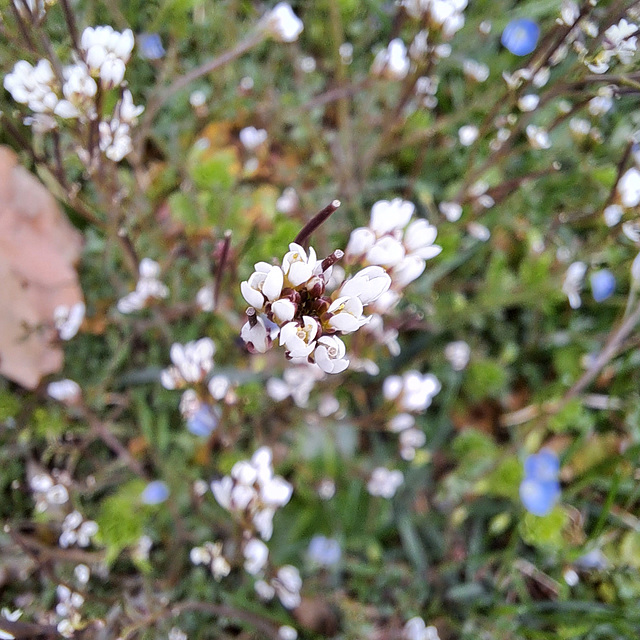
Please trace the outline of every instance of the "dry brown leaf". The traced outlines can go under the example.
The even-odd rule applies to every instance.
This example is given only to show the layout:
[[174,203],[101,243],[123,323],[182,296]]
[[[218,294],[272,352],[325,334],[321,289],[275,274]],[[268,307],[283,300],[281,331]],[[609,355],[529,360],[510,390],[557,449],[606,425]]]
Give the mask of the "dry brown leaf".
[[83,237],[68,221],[47,189],[30,172],[18,165],[16,154],[8,148],[0,146],[0,283],[0,374],[28,388],[34,388],[43,376],[60,370],[63,363],[63,352],[57,341],[57,334],[53,327],[54,310],[61,305],[71,306],[84,301],[74,266],[80,255]]

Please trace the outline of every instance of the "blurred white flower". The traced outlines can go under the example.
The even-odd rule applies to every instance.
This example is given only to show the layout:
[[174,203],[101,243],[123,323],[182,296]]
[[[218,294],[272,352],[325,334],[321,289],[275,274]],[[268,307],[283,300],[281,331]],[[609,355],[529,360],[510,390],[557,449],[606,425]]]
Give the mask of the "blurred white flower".
[[441,386],[437,378],[432,374],[421,375],[419,371],[411,370],[401,376],[395,375],[387,377],[383,384],[383,394],[386,400],[394,402],[401,411],[412,412],[421,412],[431,405],[433,397],[439,393]]
[[81,37],[80,46],[84,54],[84,59],[92,75],[100,78],[103,87],[109,89],[120,85],[124,77],[126,66],[131,54],[135,41],[132,30],[128,29],[121,33],[113,30],[111,26],[99,26],[97,27],[87,27],[83,32]]
[[574,309],[580,308],[581,304],[580,292],[587,268],[586,264],[578,261],[571,264],[566,273],[562,288],[562,290],[569,299],[570,306]]
[[188,384],[200,383],[210,373],[214,366],[213,357],[216,351],[216,346],[210,338],[203,338],[185,344],[175,343],[171,346],[170,355],[172,366],[161,372],[161,383],[167,389],[173,389],[180,388]]
[[526,128],[526,134],[529,140],[530,145],[535,149],[549,149],[551,146],[551,142],[547,131],[530,123]]
[[397,490],[404,482],[404,475],[398,470],[390,470],[384,467],[377,467],[372,473],[367,485],[367,489],[370,495],[381,497],[388,499],[392,498],[395,494]]
[[451,365],[454,371],[461,371],[465,369],[469,361],[471,353],[471,350],[468,344],[464,341],[454,341],[446,345],[444,353],[446,358]]
[[622,205],[628,208],[637,206],[640,202],[640,171],[636,167],[628,169],[620,179],[617,186],[617,191],[620,196]]
[[269,552],[267,547],[263,541],[252,537],[243,547],[243,553],[245,560],[244,567],[247,572],[252,575],[256,575],[262,571],[268,560]]
[[280,2],[267,14],[263,20],[264,29],[269,35],[278,41],[288,43],[296,41],[303,30],[304,26],[302,22],[294,13],[290,5],[285,2]]
[[473,144],[477,139],[479,134],[479,130],[477,126],[473,125],[464,125],[458,130],[458,134],[460,143],[464,146],[469,146]]
[[74,337],[77,333],[84,320],[86,309],[84,303],[80,302],[69,307],[65,305],[58,306],[54,310],[54,325],[58,332],[60,339],[67,341]]
[[264,129],[257,129],[253,125],[242,129],[239,133],[240,140],[244,147],[249,151],[254,151],[264,143],[267,139],[267,131]]
[[372,65],[371,70],[374,75],[381,76],[391,80],[400,80],[406,77],[409,71],[410,66],[410,62],[404,42],[400,38],[396,38],[391,41],[387,47],[378,52]]
[[78,401],[81,396],[81,390],[79,385],[75,381],[68,379],[64,379],[59,381],[55,381],[48,384],[47,388],[47,392],[50,397],[60,402],[67,404],[72,404]]

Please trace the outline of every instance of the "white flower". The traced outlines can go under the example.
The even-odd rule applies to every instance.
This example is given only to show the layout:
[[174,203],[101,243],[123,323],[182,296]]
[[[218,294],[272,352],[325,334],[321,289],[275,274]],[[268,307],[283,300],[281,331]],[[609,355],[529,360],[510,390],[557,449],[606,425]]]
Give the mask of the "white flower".
[[283,625],[285,626],[280,627],[278,631],[278,636],[279,640],[297,640],[298,636],[296,629],[288,625]]
[[106,157],[114,162],[119,162],[133,150],[132,141],[130,135],[130,125],[114,117],[109,121],[102,121],[99,125],[99,143],[101,151],[105,153]]
[[49,396],[58,401],[67,404],[72,404],[79,400],[81,396],[81,390],[79,385],[75,381],[68,379],[61,380],[49,383],[47,387],[47,392]]
[[135,106],[133,103],[133,98],[130,90],[126,89],[122,94],[122,98],[116,107],[115,111],[118,115],[121,122],[128,124],[133,124],[136,122],[137,118],[144,110],[144,106]]
[[53,113],[58,103],[59,99],[54,90],[56,79],[51,64],[48,60],[44,59],[38,62],[35,67],[24,60],[18,61],[14,66],[12,72],[6,75],[3,83],[5,88],[16,102],[27,104],[30,110],[36,113]]
[[548,132],[543,129],[532,124],[531,124],[526,127],[526,134],[532,147],[535,149],[547,149],[551,147],[551,144]]
[[294,318],[296,311],[296,305],[291,300],[284,298],[276,301],[272,304],[271,309],[274,320],[279,324],[283,324],[290,321]]
[[617,204],[613,204],[606,207],[603,212],[605,223],[608,227],[616,226],[620,221],[622,217],[623,213],[623,208]]
[[538,95],[534,94],[527,94],[518,99],[518,108],[523,112],[529,112],[534,111],[537,107],[539,103],[540,99]]
[[214,367],[213,359],[216,349],[215,345],[209,337],[184,344],[174,343],[170,350],[170,355],[173,366],[161,373],[161,382],[166,389],[174,389],[183,385],[201,382],[210,372]]
[[621,202],[624,207],[634,207],[640,204],[640,170],[634,167],[626,171],[619,181],[617,186],[617,190],[621,198]]
[[270,321],[264,316],[257,316],[245,323],[241,330],[241,337],[251,352],[263,353],[270,349],[273,342],[273,337],[271,328],[266,325]]
[[407,50],[403,40],[396,38],[389,43],[388,47],[378,52],[373,62],[371,70],[374,75],[382,76],[392,80],[400,80],[406,77],[409,71],[410,65],[410,61],[407,55]]
[[296,287],[308,281],[314,273],[318,263],[314,249],[310,247],[307,254],[303,247],[295,243],[290,243],[288,252],[284,256],[282,264],[282,269],[292,287]]
[[592,98],[589,102],[588,109],[590,114],[596,117],[601,116],[608,112],[613,106],[613,100],[611,95],[599,95]]
[[386,235],[376,240],[374,245],[370,248],[366,255],[366,261],[373,265],[377,265],[389,268],[394,266],[403,260],[405,253],[404,247],[400,241],[390,235]]
[[300,592],[302,585],[302,581],[298,569],[290,565],[285,565],[279,569],[275,577],[271,583],[283,606],[288,609],[293,609],[300,605],[301,600],[300,596]]
[[383,384],[383,394],[386,400],[395,402],[401,411],[414,412],[423,411],[431,405],[433,397],[439,393],[441,386],[437,378],[432,374],[421,375],[417,370],[407,371],[402,377],[396,375],[387,377]]
[[291,187],[287,187],[283,192],[276,202],[276,209],[277,211],[286,215],[293,213],[299,207],[299,199],[295,189]]
[[391,284],[391,278],[381,266],[370,266],[361,270],[343,284],[340,290],[340,296],[354,297],[358,297],[365,306],[376,300],[390,288]]
[[490,71],[487,65],[471,59],[467,59],[463,61],[463,71],[466,76],[478,82],[484,82],[488,79]]
[[580,291],[587,268],[586,264],[582,262],[574,262],[569,267],[566,273],[563,285],[562,290],[569,299],[570,306],[574,309],[580,308],[581,304]]
[[613,54],[618,56],[619,60],[624,64],[628,64],[632,62],[637,46],[637,37],[633,35],[638,31],[638,26],[629,22],[625,19],[621,19],[617,25],[610,26],[605,32],[605,47],[612,50]]
[[253,538],[247,542],[243,549],[243,554],[245,558],[244,567],[247,572],[252,575],[256,575],[263,569],[267,562],[269,553],[268,549],[265,543],[256,538]]
[[54,309],[54,324],[59,334],[60,339],[67,341],[74,337],[77,333],[84,320],[86,308],[84,303],[80,302],[69,307],[65,305],[59,306]]
[[260,262],[254,265],[255,270],[248,280],[241,283],[241,292],[247,303],[258,310],[263,310],[266,300],[273,302],[281,295],[284,282],[284,275],[282,270],[279,266],[271,265],[265,262]]
[[343,296],[336,299],[330,306],[327,313],[333,314],[327,323],[333,330],[345,333],[350,333],[355,331],[368,322],[368,319],[363,316],[363,305],[361,301],[358,297],[351,297]]
[[302,22],[294,13],[290,5],[285,2],[280,2],[264,17],[264,29],[270,36],[279,41],[288,43],[296,41],[303,30],[304,26]]
[[388,499],[392,498],[404,481],[404,475],[398,470],[390,470],[384,467],[379,467],[374,469],[370,478],[367,484],[367,489],[370,495],[382,497]]
[[425,260],[417,255],[409,255],[393,268],[392,277],[392,281],[394,288],[399,289],[403,288],[416,279],[423,273],[426,266]]
[[125,69],[135,42],[132,31],[128,29],[121,33],[113,30],[111,26],[87,27],[82,33],[80,46],[84,53],[85,61],[92,75],[100,78],[103,86],[108,89],[119,86],[124,77]]
[[248,151],[254,151],[266,141],[267,137],[267,132],[263,129],[256,129],[253,125],[242,129],[239,134],[240,141]]
[[448,221],[453,222],[459,220],[462,214],[462,207],[459,203],[455,202],[441,202],[439,206],[440,212],[446,217]]
[[316,336],[318,332],[318,324],[316,320],[309,316],[303,316],[301,325],[296,322],[290,322],[284,325],[280,332],[280,345],[285,347],[290,357],[295,358],[306,358],[314,349]]
[[470,358],[471,350],[468,344],[464,341],[453,341],[446,345],[444,353],[446,358],[451,365],[454,371],[461,371],[466,368]]
[[403,640],[440,640],[436,627],[432,626],[427,626],[421,617],[414,617],[407,621],[403,629]]
[[346,350],[344,343],[336,336],[324,336],[318,339],[314,354],[315,362],[321,369],[327,373],[334,374],[344,371],[349,365],[349,360],[345,358]]
[[378,237],[396,230],[403,229],[409,222],[415,210],[415,206],[411,202],[403,200],[400,198],[396,198],[391,201],[382,200],[375,203],[372,207],[369,227],[375,232]]
[[352,231],[345,252],[347,259],[352,259],[356,260],[363,256],[374,244],[376,240],[376,235],[370,228],[362,227]]
[[479,130],[477,126],[473,125],[464,125],[458,130],[458,134],[460,143],[464,146],[469,146],[474,143],[477,139],[479,134]]
[[423,446],[426,441],[426,435],[419,429],[411,428],[401,432],[399,439],[400,451],[402,459],[409,461],[415,459],[416,450]]
[[389,430],[395,433],[398,433],[411,428],[415,425],[415,418],[411,414],[405,413],[400,413],[395,416],[389,421],[388,426]]
[[433,244],[437,236],[437,230],[435,226],[431,225],[424,219],[420,219],[411,223],[407,228],[404,235],[403,242],[408,254],[416,255],[426,260],[430,259],[438,255],[442,250],[442,248]]

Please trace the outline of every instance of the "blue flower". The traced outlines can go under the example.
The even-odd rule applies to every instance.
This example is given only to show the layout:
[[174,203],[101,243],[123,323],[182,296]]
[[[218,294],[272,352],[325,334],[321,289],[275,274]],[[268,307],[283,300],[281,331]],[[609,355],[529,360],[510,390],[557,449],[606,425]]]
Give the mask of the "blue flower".
[[219,420],[219,409],[203,403],[194,414],[187,418],[187,427],[189,431],[195,435],[202,437],[207,437],[217,428]]
[[550,449],[542,448],[538,454],[533,454],[527,457],[524,465],[525,477],[539,481],[552,481],[557,480],[560,466],[557,455]]
[[141,493],[141,499],[144,504],[149,505],[155,505],[163,503],[168,497],[170,492],[168,487],[165,482],[158,480],[149,483]]
[[160,37],[157,33],[143,33],[138,35],[138,39],[139,53],[142,58],[150,60],[156,60],[162,58],[165,54],[165,50],[162,44]]
[[520,486],[519,492],[522,503],[529,512],[538,516],[544,516],[551,512],[560,497],[560,486],[558,478],[559,468],[559,461],[556,453],[548,449],[542,449],[539,453],[528,456],[524,465],[525,477]]
[[501,42],[505,48],[515,55],[522,56],[530,54],[536,47],[540,33],[539,26],[532,20],[525,18],[511,20],[505,28],[502,34]]
[[591,274],[590,281],[593,297],[596,302],[601,302],[612,296],[615,290],[616,282],[614,275],[607,269],[603,269]]
[[341,550],[339,542],[337,540],[320,535],[315,535],[310,542],[308,550],[308,556],[312,563],[322,566],[327,567],[337,564],[340,560],[341,556]]

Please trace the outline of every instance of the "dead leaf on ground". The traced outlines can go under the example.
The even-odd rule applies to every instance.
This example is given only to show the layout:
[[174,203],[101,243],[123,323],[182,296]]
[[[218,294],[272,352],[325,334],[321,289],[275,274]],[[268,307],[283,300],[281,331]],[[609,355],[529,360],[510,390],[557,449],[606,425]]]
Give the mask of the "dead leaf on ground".
[[63,363],[63,351],[56,341],[57,334],[53,328],[54,309],[62,305],[70,307],[84,301],[74,266],[80,255],[83,237],[68,221],[47,189],[30,173],[18,164],[16,154],[8,148],[0,146],[0,283],[0,374],[28,388],[34,388],[43,376],[60,370]]

